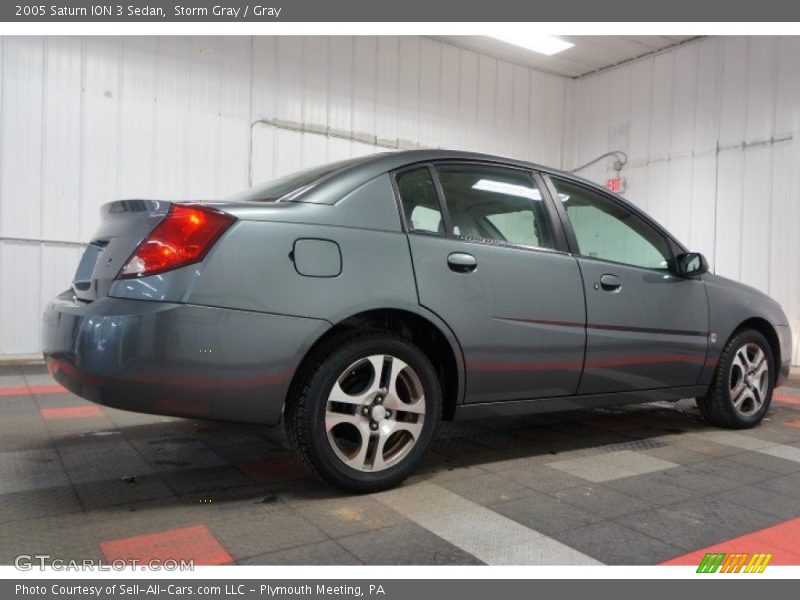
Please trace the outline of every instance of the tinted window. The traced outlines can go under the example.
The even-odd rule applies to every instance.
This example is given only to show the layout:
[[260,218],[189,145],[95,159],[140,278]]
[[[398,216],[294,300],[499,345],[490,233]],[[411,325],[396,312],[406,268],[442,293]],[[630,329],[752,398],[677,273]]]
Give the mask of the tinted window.
[[526,172],[499,167],[476,165],[442,165],[437,168],[453,230],[452,234],[465,238],[509,243],[537,247],[553,248],[553,238],[542,197],[531,175]]
[[424,231],[438,233],[444,232],[437,194],[430,171],[426,166],[417,169],[401,172],[396,177],[397,184],[409,229],[416,231]]
[[565,208],[576,237],[579,254],[586,256],[647,268],[666,269],[671,255],[667,241],[661,233],[635,214],[630,212],[622,205],[601,194],[568,182],[553,179],[560,200]]
[[287,195],[310,185],[334,172],[363,161],[364,157],[356,158],[327,164],[292,173],[265,183],[260,184],[233,196],[227,199],[233,201],[250,201],[273,202]]

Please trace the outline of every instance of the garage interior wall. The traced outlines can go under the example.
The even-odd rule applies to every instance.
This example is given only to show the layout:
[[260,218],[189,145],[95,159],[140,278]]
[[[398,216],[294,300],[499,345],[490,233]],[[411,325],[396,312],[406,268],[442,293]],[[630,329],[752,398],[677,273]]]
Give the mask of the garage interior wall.
[[[630,161],[621,174],[629,181],[626,196],[655,216],[691,248],[705,252],[717,272],[769,291],[786,308],[796,335],[800,329],[800,180],[800,152],[797,135],[800,100],[800,43],[794,38],[707,38],[626,65],[574,80],[544,73],[422,37],[112,37],[11,37],[0,38],[0,359],[38,353],[41,309],[46,300],[67,288],[84,246],[97,226],[99,205],[117,198],[209,199],[223,197],[257,182],[307,166],[390,148],[444,147],[496,153],[569,169],[610,150],[626,150]],[[601,182],[613,173],[608,159],[582,173]]]
[[397,147],[440,146],[495,152],[557,165],[561,162],[563,117],[567,80],[425,38],[417,37],[82,37],[2,37],[0,218],[0,358],[38,353],[41,309],[46,301],[68,287],[84,246],[97,227],[101,204],[119,198],[205,199],[224,197],[247,187],[251,122],[265,120],[253,127],[253,182],[257,182],[320,163]]
[[[570,81],[566,114],[564,168],[579,166],[611,150],[624,150],[629,160],[622,173],[628,184],[624,196],[644,209],[691,249],[705,253],[714,272],[764,290],[781,303],[788,316],[794,336],[793,364],[800,364],[800,140],[798,136],[800,110],[800,37],[715,37],[702,39],[622,66]],[[580,173],[598,183],[616,175],[609,158]]]

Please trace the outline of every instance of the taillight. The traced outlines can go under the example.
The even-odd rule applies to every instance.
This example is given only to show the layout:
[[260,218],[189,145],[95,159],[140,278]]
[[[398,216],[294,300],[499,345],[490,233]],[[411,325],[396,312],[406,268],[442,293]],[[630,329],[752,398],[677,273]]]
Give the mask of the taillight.
[[215,209],[193,205],[182,205],[174,204],[167,215],[140,244],[121,270],[117,278],[131,278],[145,276],[163,272],[201,261],[214,243],[235,220],[231,215]]

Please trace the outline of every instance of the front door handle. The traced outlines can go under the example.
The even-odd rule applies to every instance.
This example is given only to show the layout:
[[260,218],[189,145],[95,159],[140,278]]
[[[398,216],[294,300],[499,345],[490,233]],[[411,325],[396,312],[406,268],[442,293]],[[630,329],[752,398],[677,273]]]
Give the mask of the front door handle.
[[599,286],[596,284],[594,289],[598,289],[598,287],[604,291],[611,292],[616,292],[621,290],[622,284],[621,280],[617,276],[610,274],[605,274],[601,276]]
[[448,255],[447,260],[449,268],[453,271],[459,273],[466,273],[474,271],[477,266],[477,260],[472,254],[457,252]]

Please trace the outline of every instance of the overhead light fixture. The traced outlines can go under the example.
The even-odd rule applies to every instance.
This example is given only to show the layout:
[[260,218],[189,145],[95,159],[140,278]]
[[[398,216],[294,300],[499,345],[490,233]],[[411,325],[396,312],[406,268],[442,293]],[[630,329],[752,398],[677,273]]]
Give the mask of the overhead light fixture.
[[540,53],[549,56],[559,53],[574,46],[574,44],[555,36],[540,34],[511,33],[500,36],[496,36],[492,35],[488,37],[510,44],[518,46],[534,52]]

